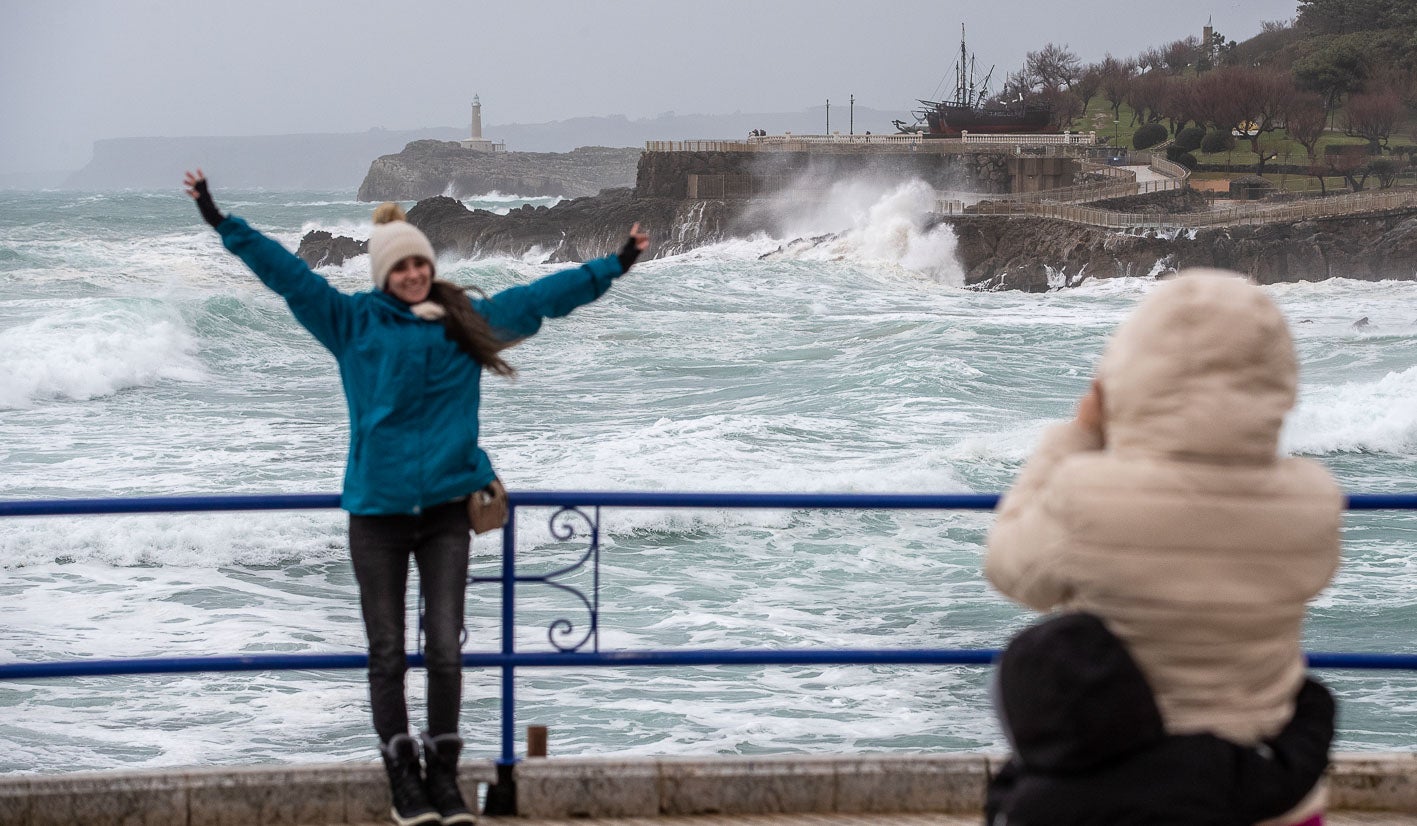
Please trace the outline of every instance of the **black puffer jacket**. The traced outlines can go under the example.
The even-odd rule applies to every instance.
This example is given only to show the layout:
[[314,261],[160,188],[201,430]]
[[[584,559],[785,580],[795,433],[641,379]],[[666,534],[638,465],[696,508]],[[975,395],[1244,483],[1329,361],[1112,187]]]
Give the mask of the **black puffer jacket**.
[[1312,679],[1306,680],[1298,696],[1296,715],[1277,736],[1257,747],[1244,747],[1208,734],[1167,736],[1150,687],[1123,644],[1096,616],[1078,613],[1061,615],[1021,632],[1007,647],[998,663],[998,713],[1016,753],[990,784],[986,804],[986,826],[1244,826],[1289,811],[1312,788],[1325,769],[1334,729],[1335,704],[1327,689]]

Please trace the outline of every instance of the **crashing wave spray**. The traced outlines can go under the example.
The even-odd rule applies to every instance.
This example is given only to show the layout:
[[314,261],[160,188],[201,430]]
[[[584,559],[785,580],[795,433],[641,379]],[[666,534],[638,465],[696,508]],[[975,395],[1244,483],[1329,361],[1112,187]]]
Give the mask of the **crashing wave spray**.
[[937,194],[928,184],[917,179],[905,183],[883,184],[860,180],[842,181],[831,186],[822,200],[803,201],[787,193],[775,199],[770,209],[783,237],[795,239],[771,254],[807,260],[829,260],[846,259],[866,263],[891,265],[923,274],[948,285],[963,286],[965,277],[955,257],[956,236],[947,224],[931,224],[931,216],[936,207]]

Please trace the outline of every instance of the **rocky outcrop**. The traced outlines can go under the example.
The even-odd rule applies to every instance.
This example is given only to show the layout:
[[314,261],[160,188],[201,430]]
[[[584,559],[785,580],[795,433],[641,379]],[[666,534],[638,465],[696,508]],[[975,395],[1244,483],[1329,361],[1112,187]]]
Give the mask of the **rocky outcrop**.
[[488,152],[469,151],[456,142],[425,140],[411,142],[401,152],[375,159],[356,195],[360,201],[417,200],[447,194],[458,198],[495,191],[526,196],[557,196],[574,198],[597,194],[602,189],[633,186],[641,149],[632,148],[582,147],[567,153]]
[[329,265],[339,265],[349,258],[368,253],[367,241],[361,241],[344,236],[335,236],[324,230],[309,231],[302,239],[297,253],[311,268]]
[[[654,238],[649,257],[678,254],[694,248],[751,232],[737,208],[728,202],[636,197],[631,189],[616,189],[591,197],[564,202],[550,208],[526,206],[501,216],[485,210],[470,210],[455,199],[441,196],[423,200],[408,211],[408,220],[424,232],[440,256],[470,257],[496,255],[520,257],[530,253],[550,262],[579,262],[619,250],[632,224],[638,222]],[[296,253],[312,266],[335,264],[366,251],[366,243],[320,231],[307,233]]]
[[1200,229],[1194,231],[1125,233],[1054,220],[1025,217],[971,216],[946,219],[957,235],[956,255],[966,274],[966,284],[982,288],[1039,291],[1077,284],[1086,279],[1146,275],[1196,267],[1216,267],[1244,273],[1262,284],[1320,280],[1337,277],[1365,280],[1417,280],[1417,211],[1407,211],[1320,219],[1296,223]]

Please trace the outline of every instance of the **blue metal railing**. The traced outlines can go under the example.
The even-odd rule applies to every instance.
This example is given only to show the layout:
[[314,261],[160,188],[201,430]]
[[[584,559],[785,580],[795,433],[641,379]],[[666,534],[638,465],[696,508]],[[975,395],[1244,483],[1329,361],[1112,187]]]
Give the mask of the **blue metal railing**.
[[[992,649],[653,650],[600,652],[599,647],[599,524],[601,507],[633,508],[953,510],[991,510],[1000,498],[991,494],[916,495],[889,494],[559,492],[509,492],[510,516],[502,532],[502,565],[499,577],[469,577],[470,584],[496,582],[502,587],[500,653],[463,653],[464,667],[501,669],[501,768],[515,763],[515,669],[528,667],[590,667],[748,665],[986,665],[998,654]],[[92,676],[269,670],[358,669],[367,667],[367,654],[300,654],[108,660],[0,664],[0,680]],[[73,500],[0,501],[0,517],[338,508],[339,496],[332,494],[156,497]],[[517,653],[515,642],[516,584],[543,584],[577,596],[589,612],[588,632],[571,644],[562,644],[556,637],[574,635],[574,622],[558,618],[547,631],[554,652]],[[556,508],[547,524],[554,539],[566,541],[578,535],[572,520],[583,520],[589,529],[590,543],[579,561],[547,574],[517,575],[515,564],[515,543],[518,509],[531,507]],[[1320,668],[1417,670],[1417,654],[1308,653],[1309,665]],[[1346,506],[1351,510],[1417,510],[1417,495],[1349,495]],[[593,581],[591,596],[555,579],[589,565]],[[422,652],[409,655],[410,665],[423,666]]]

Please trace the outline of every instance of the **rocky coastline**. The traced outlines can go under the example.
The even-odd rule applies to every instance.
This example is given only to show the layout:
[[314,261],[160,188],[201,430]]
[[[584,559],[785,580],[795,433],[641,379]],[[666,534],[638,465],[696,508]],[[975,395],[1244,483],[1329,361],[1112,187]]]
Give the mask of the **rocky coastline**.
[[[1037,217],[983,215],[931,216],[925,227],[948,224],[956,236],[955,257],[965,275],[965,285],[977,289],[1008,289],[1038,292],[1077,285],[1088,279],[1156,275],[1190,267],[1215,267],[1242,272],[1262,284],[1345,278],[1364,280],[1417,280],[1417,209],[1283,223],[1176,231],[1120,231]],[[775,215],[753,199],[690,199],[672,185],[685,180],[684,169],[665,167],[674,160],[645,153],[638,162],[637,188],[618,187],[548,207],[525,206],[504,215],[469,209],[454,198],[439,195],[421,199],[408,213],[409,220],[428,235],[439,255],[533,257],[552,263],[582,261],[617,249],[631,223],[639,222],[655,237],[651,257],[674,255],[708,244],[761,232],[780,237]],[[313,266],[335,264],[365,252],[365,242],[315,230],[302,239],[298,254]],[[1130,212],[1175,213],[1204,209],[1204,198],[1185,190],[1137,197],[1096,205]],[[727,170],[702,174],[751,174],[752,170]],[[389,169],[383,157],[369,173]],[[699,162],[682,152],[682,163]]]
[[956,256],[969,286],[984,289],[1014,289],[1039,292],[1063,286],[1076,286],[1086,279],[1153,275],[1194,267],[1213,267],[1244,273],[1261,285],[1342,278],[1362,280],[1417,280],[1417,210],[1406,210],[1283,223],[1163,232],[1124,232],[1034,217],[967,216],[945,219],[957,236]]
[[[522,257],[530,253],[541,260],[553,263],[578,262],[616,251],[621,246],[631,225],[639,221],[655,238],[649,257],[673,255],[743,234],[749,228],[740,221],[741,213],[726,201],[688,201],[670,198],[636,198],[632,189],[620,188],[546,207],[525,206],[501,216],[486,210],[471,210],[452,197],[440,196],[421,200],[407,212],[408,221],[423,230],[438,254],[464,257],[496,255]],[[297,254],[313,267],[340,264],[348,258],[367,253],[367,242],[314,230],[303,237]]]

